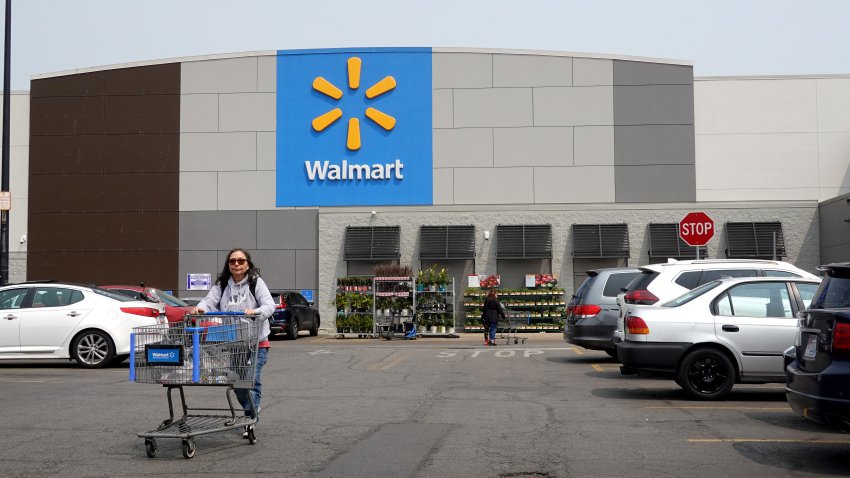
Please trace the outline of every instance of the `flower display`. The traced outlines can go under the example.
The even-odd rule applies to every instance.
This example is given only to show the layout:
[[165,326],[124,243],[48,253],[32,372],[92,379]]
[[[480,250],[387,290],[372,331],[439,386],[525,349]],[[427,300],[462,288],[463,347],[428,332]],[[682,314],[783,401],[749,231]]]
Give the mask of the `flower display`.
[[491,288],[498,287],[500,283],[500,277],[497,275],[490,275],[480,280],[480,284],[481,288]]
[[554,275],[550,274],[535,274],[535,287],[552,287],[557,284],[558,280]]

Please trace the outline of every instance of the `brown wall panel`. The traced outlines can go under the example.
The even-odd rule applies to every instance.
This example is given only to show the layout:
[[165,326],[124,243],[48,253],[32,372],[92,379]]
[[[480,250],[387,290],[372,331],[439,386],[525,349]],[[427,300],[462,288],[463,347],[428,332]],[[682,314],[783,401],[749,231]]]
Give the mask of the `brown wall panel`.
[[180,95],[180,83],[172,81],[175,77],[179,78],[181,65],[177,63],[107,70],[103,72],[105,95],[112,96],[137,95]]
[[62,76],[35,80],[31,82],[31,90],[30,94],[32,98],[72,96],[102,96],[104,92],[103,72],[92,72],[79,74]]
[[159,173],[168,172],[179,173],[179,133],[165,133],[160,134],[104,135],[101,143],[104,160],[102,166],[102,171],[115,173],[132,172],[148,172]]
[[30,175],[101,172],[105,169],[103,135],[78,135],[48,136],[30,136],[30,155],[39,160],[30,162]]
[[82,252],[60,252],[56,253],[30,252],[33,257],[33,266],[28,265],[28,276],[31,280],[50,279],[73,282],[104,285],[111,284],[138,284],[141,280],[150,285],[169,290],[177,290],[173,263],[177,263],[178,258],[177,251],[149,251],[115,252],[86,251]]
[[30,181],[27,270],[29,279],[51,279],[89,283],[137,283],[141,280],[166,289],[176,289],[175,278],[178,265],[180,64],[176,63],[64,76],[33,81],[31,98]]
[[105,97],[105,129],[108,134],[179,133],[180,124],[179,119],[180,99],[179,95],[154,95],[150,96],[113,96]]
[[174,212],[171,196],[171,191],[179,186],[179,175],[174,173],[125,173],[104,175],[103,193],[106,199],[101,205],[101,209],[105,212]]
[[50,98],[30,98],[30,134],[35,136],[42,135],[65,135],[98,134],[104,132],[104,97],[54,97]]

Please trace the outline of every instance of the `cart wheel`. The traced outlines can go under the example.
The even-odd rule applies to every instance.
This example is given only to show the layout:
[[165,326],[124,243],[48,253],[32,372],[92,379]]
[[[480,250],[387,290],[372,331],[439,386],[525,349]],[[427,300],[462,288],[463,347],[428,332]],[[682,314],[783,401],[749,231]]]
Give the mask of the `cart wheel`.
[[518,344],[519,340],[518,339],[514,339],[514,344]]
[[152,438],[146,438],[145,441],[145,447],[146,453],[149,458],[154,458],[156,455],[157,447],[156,440]]
[[194,441],[190,439],[182,441],[182,449],[184,458],[189,459],[193,458],[195,454],[196,448]]
[[248,438],[249,444],[254,445],[257,441],[256,433],[255,431],[255,427],[253,426],[248,426]]

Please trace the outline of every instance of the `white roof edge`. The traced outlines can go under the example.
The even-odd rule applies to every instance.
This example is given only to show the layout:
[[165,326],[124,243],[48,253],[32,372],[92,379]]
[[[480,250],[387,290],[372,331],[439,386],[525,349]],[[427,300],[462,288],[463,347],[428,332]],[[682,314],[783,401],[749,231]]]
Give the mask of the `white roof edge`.
[[[239,52],[179,57],[86,67],[62,71],[43,73],[31,75],[30,79],[32,80],[115,69],[183,62],[201,61],[255,56],[273,56],[277,54],[277,50],[265,50],[259,51]],[[477,53],[530,55],[622,60],[690,66],[694,65],[689,61],[621,55],[539,50],[467,48],[440,48],[434,47],[431,52],[438,53]]]
[[116,69],[164,64],[223,59],[259,56],[273,56],[277,54],[277,50],[268,50],[264,51],[240,52],[181,57],[114,64],[80,68],[69,70],[31,75],[30,79],[34,80],[76,74],[86,73]]
[[751,80],[783,80],[806,79],[843,79],[850,78],[850,73],[844,74],[809,74],[787,75],[755,75],[747,76],[743,75],[725,76],[695,76],[693,81],[718,81]]
[[693,66],[692,61],[634,56],[614,54],[540,50],[513,49],[471,48],[439,47],[432,48],[432,53],[479,53],[502,54],[529,55],[585,58],[620,60],[653,63],[660,63],[687,66]]

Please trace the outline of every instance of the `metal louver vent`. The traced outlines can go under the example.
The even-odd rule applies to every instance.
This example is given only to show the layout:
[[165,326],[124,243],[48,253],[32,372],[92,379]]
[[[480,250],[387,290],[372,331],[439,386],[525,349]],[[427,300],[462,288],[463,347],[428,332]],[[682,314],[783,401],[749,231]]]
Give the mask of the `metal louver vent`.
[[344,260],[398,260],[400,256],[400,226],[362,227],[348,226],[346,230]]
[[420,229],[420,259],[475,259],[475,225],[427,226],[423,225]]
[[629,258],[629,247],[628,224],[572,224],[573,248],[573,257],[580,258]]
[[696,256],[696,247],[689,245],[679,237],[679,225],[676,223],[649,223],[649,235],[650,241],[649,258],[692,258]]
[[774,233],[776,233],[776,258],[778,259],[786,256],[784,239],[781,222],[726,222],[727,258],[753,258],[770,259],[774,257]]
[[496,225],[496,233],[497,251],[495,256],[499,259],[527,259],[552,258],[551,224],[544,225]]

